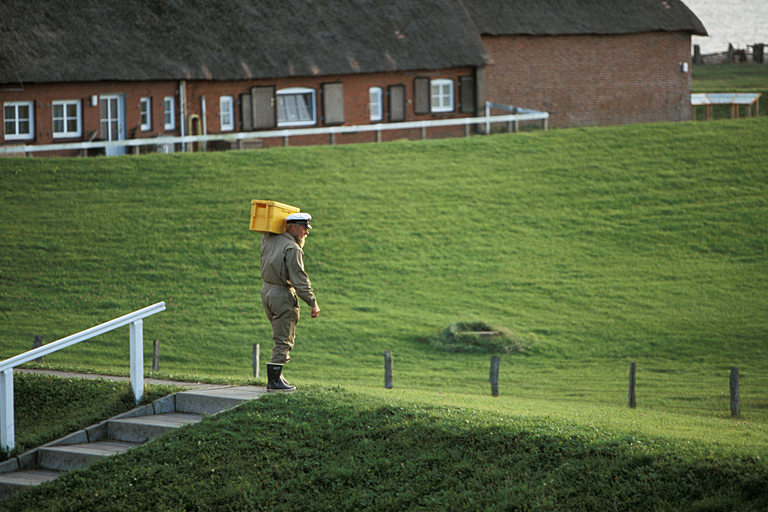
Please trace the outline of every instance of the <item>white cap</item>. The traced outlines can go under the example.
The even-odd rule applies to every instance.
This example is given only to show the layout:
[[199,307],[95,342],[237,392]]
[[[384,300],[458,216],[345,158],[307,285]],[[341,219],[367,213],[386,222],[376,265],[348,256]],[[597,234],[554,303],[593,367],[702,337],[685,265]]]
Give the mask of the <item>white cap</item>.
[[312,218],[310,214],[302,212],[303,213],[295,213],[291,214],[286,217],[286,223],[297,223],[303,225],[309,229],[313,229],[309,223]]

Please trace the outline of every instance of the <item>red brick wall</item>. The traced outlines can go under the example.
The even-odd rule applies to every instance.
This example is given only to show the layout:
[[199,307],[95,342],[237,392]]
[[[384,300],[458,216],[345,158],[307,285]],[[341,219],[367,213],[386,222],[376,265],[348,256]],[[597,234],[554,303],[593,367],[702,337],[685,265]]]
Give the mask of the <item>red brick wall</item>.
[[[473,74],[473,68],[463,67],[449,70],[381,73],[272,79],[232,82],[195,81],[187,83],[187,104],[190,109],[200,110],[201,97],[205,95],[207,106],[207,129],[209,134],[221,133],[218,98],[223,95],[230,95],[235,97],[235,118],[238,126],[241,118],[239,100],[240,94],[248,94],[252,86],[274,86],[276,90],[293,87],[306,87],[316,90],[318,120],[322,110],[320,91],[323,83],[343,83],[345,125],[371,124],[369,112],[369,87],[381,87],[383,92],[383,123],[387,123],[388,101],[386,95],[387,87],[391,85],[405,85],[406,94],[406,121],[426,120],[465,117],[472,115],[459,113],[459,77]],[[454,102],[455,108],[454,112],[416,115],[414,111],[414,81],[415,77],[448,78],[454,80]],[[356,134],[339,134],[335,136],[335,144],[359,142],[376,142],[375,131]],[[401,138],[420,139],[420,131],[416,129],[404,131],[381,131],[381,141],[395,140]],[[329,135],[290,137],[289,145],[326,144],[331,140]],[[463,134],[463,127],[428,129],[427,138]],[[264,139],[264,146],[274,146],[284,144],[280,138]],[[319,121],[314,127],[328,126]]]
[[[381,87],[383,91],[384,118],[381,122],[386,123],[388,108],[386,94],[387,86],[401,84],[406,88],[406,121],[452,118],[470,116],[459,112],[459,77],[473,74],[473,68],[465,67],[439,71],[399,72],[351,75],[283,78],[274,80],[224,81],[185,81],[186,116],[196,115],[202,120],[202,98],[205,97],[207,134],[232,133],[240,131],[240,115],[239,94],[249,93],[252,86],[263,85],[275,86],[276,90],[291,87],[310,87],[319,92],[323,82],[343,82],[345,124],[371,124],[368,107],[370,87]],[[6,101],[34,101],[34,140],[5,141],[2,121],[3,112],[0,108],[0,144],[49,144],[86,141],[95,130],[99,139],[100,110],[98,105],[91,106],[91,95],[125,94],[126,138],[139,138],[182,135],[179,123],[179,81],[143,82],[32,84],[0,86],[0,105]],[[413,89],[415,77],[454,79],[454,112],[415,115],[413,104]],[[75,138],[52,138],[52,111],[51,102],[56,100],[80,100],[82,116],[82,135]],[[235,131],[222,132],[220,127],[219,97],[230,94],[235,100]],[[164,109],[163,100],[166,95],[176,97],[176,129],[168,131],[164,128]],[[144,96],[152,99],[151,130],[143,131],[140,127],[140,100]],[[376,140],[375,131],[358,134],[340,134],[335,137],[335,143],[372,142]],[[380,140],[385,141],[401,138],[421,138],[420,129],[382,132]],[[463,135],[463,127],[431,128],[427,132],[427,138]],[[329,144],[330,136],[291,137],[289,145],[318,144]],[[264,146],[282,145],[282,138],[264,140]],[[322,112],[321,96],[316,94],[318,118]],[[188,122],[184,127],[185,135],[190,135]],[[79,154],[76,150],[56,154]],[[319,122],[314,127],[326,126]]]
[[[626,124],[648,122],[691,120],[690,91],[690,34],[659,32],[627,35],[519,36],[482,37],[493,62],[487,70],[487,100],[494,102],[550,112],[550,126],[561,127]],[[689,72],[681,72],[681,63],[687,63]]]

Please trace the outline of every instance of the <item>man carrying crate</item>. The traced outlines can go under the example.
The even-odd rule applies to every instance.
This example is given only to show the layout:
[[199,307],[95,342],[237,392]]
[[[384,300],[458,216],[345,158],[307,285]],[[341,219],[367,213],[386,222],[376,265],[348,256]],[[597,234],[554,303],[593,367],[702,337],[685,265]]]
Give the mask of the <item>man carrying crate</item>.
[[307,213],[294,213],[286,217],[286,232],[279,234],[265,234],[262,239],[261,248],[262,301],[267,317],[272,324],[274,345],[270,361],[267,365],[268,382],[267,391],[292,391],[296,388],[288,383],[282,375],[283,366],[290,360],[290,352],[294,345],[295,330],[299,317],[299,297],[311,307],[311,317],[316,318],[320,311],[311,283],[305,271],[303,261],[303,248],[310,226],[311,215]]

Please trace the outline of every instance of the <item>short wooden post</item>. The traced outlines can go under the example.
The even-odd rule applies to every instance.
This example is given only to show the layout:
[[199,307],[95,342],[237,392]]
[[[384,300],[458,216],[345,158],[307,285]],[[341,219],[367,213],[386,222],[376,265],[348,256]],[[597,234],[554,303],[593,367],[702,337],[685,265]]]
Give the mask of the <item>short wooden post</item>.
[[498,396],[498,380],[500,360],[499,356],[491,356],[490,372],[490,376],[489,378],[491,386],[491,392],[494,397]]
[[155,339],[153,342],[153,350],[152,367],[152,371],[158,372],[159,368],[159,340]]
[[392,354],[389,350],[384,352],[385,368],[385,389],[393,389],[393,361]]
[[733,417],[740,417],[740,407],[739,384],[739,368],[732,366],[730,376],[730,405],[731,413]]
[[700,48],[700,45],[694,45],[694,46],[693,64],[701,64],[703,63],[703,59]]
[[636,363],[631,362],[629,372],[629,387],[628,404],[629,408],[636,408]]
[[256,380],[260,377],[260,344],[253,344],[252,358],[253,376]]
[[[36,334],[33,338],[33,342],[32,349],[37,348],[43,345],[43,340],[42,335]],[[42,363],[44,358],[40,357],[39,357],[34,360],[35,363]]]

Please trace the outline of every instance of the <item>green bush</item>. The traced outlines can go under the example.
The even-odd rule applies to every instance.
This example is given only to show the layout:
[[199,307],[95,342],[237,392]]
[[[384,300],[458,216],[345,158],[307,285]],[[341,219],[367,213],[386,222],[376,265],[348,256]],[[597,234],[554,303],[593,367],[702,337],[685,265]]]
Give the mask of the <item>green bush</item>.
[[430,341],[430,345],[439,350],[454,352],[507,354],[524,352],[533,344],[533,340],[524,338],[508,328],[491,326],[483,322],[457,322],[451,324]]

